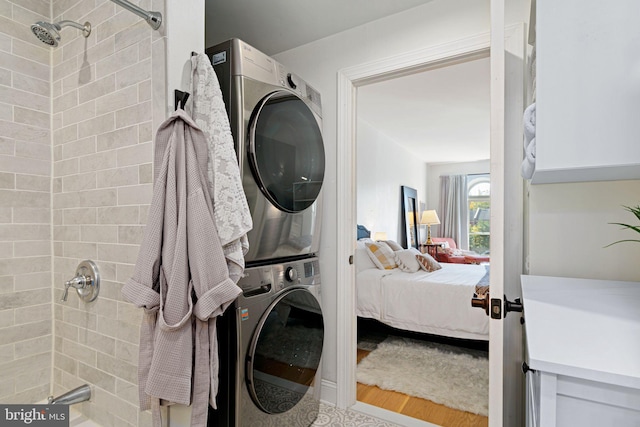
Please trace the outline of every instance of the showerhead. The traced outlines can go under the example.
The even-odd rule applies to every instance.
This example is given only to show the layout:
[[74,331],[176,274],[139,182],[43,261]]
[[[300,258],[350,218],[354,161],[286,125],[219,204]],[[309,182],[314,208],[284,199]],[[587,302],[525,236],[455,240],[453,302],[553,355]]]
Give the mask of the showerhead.
[[57,23],[52,23],[41,21],[36,22],[35,24],[31,25],[31,29],[35,36],[45,44],[55,47],[60,43],[61,37],[58,31],[61,31],[62,27],[69,26],[82,30],[84,38],[89,36],[91,32],[91,24],[86,21],[84,25],[71,21],[64,20]]

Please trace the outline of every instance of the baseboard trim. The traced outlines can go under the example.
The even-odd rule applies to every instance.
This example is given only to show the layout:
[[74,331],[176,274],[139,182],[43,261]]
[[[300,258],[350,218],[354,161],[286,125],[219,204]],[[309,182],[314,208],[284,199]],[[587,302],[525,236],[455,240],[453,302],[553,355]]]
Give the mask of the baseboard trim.
[[336,406],[337,402],[337,384],[334,382],[322,379],[321,384],[321,401],[329,405]]

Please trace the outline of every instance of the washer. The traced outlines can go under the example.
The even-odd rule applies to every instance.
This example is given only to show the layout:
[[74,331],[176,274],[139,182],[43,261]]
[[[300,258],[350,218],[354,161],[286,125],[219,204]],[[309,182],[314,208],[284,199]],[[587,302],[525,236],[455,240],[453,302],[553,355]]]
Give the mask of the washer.
[[248,234],[250,248],[245,257],[246,266],[251,266],[293,258],[309,257],[318,254],[322,208],[321,193],[325,168],[325,157],[322,133],[321,102],[320,94],[308,84],[273,59],[238,39],[233,39],[206,50],[219,80],[233,135],[244,189],[253,220],[253,228]]
[[227,378],[222,378],[218,395],[218,411],[211,425],[245,427],[269,426],[306,427],[312,424],[318,415],[321,386],[321,359],[324,336],[324,326],[320,300],[320,277],[317,257],[285,263],[248,268],[239,283],[244,292],[225,313],[227,321],[232,320],[235,327],[224,329],[228,331],[235,330],[234,335],[220,339],[221,344],[231,344],[236,350],[236,355],[231,354],[222,363],[229,363],[229,367],[221,365],[221,371],[227,369],[232,374]]

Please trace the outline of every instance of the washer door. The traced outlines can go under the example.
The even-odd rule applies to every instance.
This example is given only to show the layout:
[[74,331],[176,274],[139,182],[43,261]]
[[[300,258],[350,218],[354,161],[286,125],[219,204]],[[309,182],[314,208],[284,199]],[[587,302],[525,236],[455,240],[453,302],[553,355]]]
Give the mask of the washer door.
[[269,306],[257,326],[247,353],[246,366],[246,379],[248,391],[256,405],[266,413],[275,414],[286,412],[295,406],[305,395],[314,382],[320,362],[323,344],[324,328],[321,310],[317,300],[309,291],[303,288],[294,288],[285,291]]
[[321,189],[325,167],[325,159],[322,135],[315,115],[301,99],[287,91],[276,91],[262,99],[252,115],[249,130],[249,159],[253,174],[263,194],[280,210],[291,213],[302,211],[314,203]]

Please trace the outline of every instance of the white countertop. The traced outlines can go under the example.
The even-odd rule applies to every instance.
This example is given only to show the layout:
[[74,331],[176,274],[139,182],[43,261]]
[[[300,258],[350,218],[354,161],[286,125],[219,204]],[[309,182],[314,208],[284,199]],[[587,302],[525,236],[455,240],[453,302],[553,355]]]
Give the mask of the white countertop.
[[628,282],[522,275],[522,290],[529,365],[532,369],[640,389],[640,283]]

